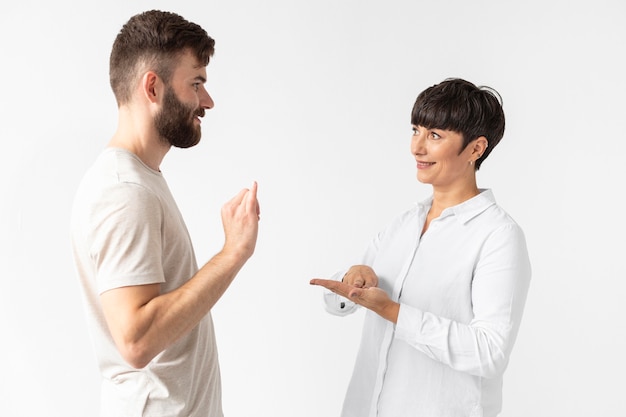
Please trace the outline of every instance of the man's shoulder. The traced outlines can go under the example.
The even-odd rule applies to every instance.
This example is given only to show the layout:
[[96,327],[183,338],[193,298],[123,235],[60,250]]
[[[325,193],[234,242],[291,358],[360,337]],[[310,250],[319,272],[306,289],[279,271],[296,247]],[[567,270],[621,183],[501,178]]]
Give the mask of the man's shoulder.
[[141,192],[142,188],[146,192],[159,193],[165,183],[160,172],[153,171],[142,163],[138,157],[127,151],[119,149],[106,148],[97,158],[82,178],[77,191],[77,197],[84,196],[91,196],[114,192]]
[[156,207],[161,199],[160,197],[163,193],[164,182],[161,176],[154,173],[129,152],[115,149],[108,148],[100,154],[84,175],[79,185],[74,198],[74,212],[101,212],[109,210],[121,210],[126,211],[135,207],[144,208]]
[[98,178],[98,177],[121,183],[150,183],[155,181],[159,182],[163,179],[161,173],[153,170],[143,163],[139,157],[132,153],[126,150],[117,148],[106,148],[98,157],[90,169],[89,173]]

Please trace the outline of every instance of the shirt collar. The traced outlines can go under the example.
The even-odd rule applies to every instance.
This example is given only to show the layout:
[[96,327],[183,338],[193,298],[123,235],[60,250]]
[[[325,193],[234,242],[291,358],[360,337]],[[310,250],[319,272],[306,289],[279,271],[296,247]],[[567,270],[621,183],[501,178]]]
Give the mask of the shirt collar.
[[[465,224],[488,208],[496,203],[494,194],[491,189],[479,189],[480,193],[474,197],[459,204],[446,209],[441,213],[440,218],[455,215],[461,223]],[[427,213],[432,204],[433,197],[431,196],[419,203],[420,208],[426,213]]]

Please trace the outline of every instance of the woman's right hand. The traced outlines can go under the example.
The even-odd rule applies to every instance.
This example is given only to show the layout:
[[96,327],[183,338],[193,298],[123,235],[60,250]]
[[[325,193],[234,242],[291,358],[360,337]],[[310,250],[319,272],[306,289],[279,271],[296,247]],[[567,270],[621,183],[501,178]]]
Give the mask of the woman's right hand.
[[372,268],[366,265],[354,265],[348,270],[342,279],[342,282],[346,283],[352,286],[359,288],[363,288],[378,287],[378,278]]

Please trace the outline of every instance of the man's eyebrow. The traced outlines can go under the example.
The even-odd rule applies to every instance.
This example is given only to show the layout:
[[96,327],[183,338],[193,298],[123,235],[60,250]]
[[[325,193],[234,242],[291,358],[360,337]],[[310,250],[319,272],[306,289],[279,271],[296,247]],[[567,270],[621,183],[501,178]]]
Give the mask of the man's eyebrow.
[[204,77],[199,75],[194,78],[194,79],[203,83],[203,84],[207,82],[207,79]]

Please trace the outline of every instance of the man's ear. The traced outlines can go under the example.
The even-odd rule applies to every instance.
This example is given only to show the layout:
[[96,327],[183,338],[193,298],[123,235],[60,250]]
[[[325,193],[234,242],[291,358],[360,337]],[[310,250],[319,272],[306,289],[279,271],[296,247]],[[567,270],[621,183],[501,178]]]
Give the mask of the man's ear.
[[152,71],[147,71],[143,76],[141,81],[141,85],[142,91],[147,100],[151,103],[158,103],[159,99],[161,95],[162,83],[160,77],[156,73]]

